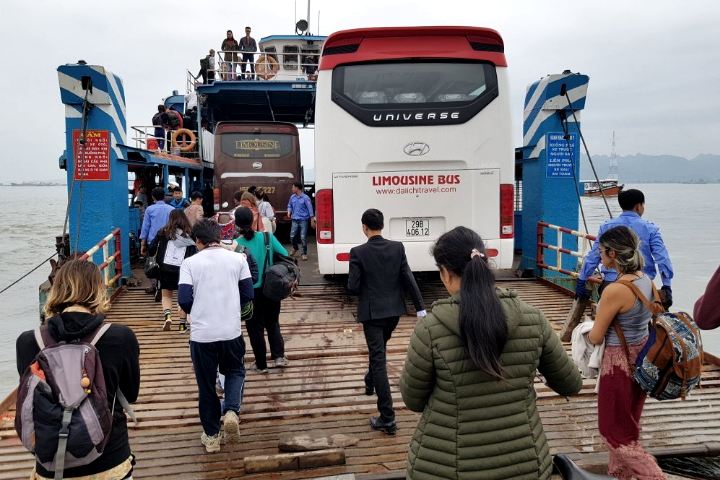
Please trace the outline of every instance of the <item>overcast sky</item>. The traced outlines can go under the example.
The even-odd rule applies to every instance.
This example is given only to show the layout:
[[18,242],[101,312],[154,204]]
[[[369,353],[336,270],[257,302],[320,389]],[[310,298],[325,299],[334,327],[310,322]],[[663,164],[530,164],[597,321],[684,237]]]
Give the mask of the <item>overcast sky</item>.
[[[503,36],[509,68],[516,144],[520,146],[523,99],[526,85],[546,74],[570,70],[590,75],[587,105],[581,121],[592,154],[608,154],[613,129],[616,133],[618,154],[671,154],[690,158],[703,153],[720,154],[720,2],[713,0],[684,2],[664,0],[644,1],[511,0],[490,2],[482,0],[433,2],[380,0],[346,1],[313,0],[310,31],[318,33],[317,15],[320,10],[319,33],[325,35],[340,29],[377,26],[442,25],[469,25],[495,28]],[[64,147],[64,110],[60,102],[56,66],[84,59],[89,63],[103,65],[124,79],[128,125],[147,125],[159,100],[175,89],[184,91],[186,68],[197,74],[199,60],[211,46],[218,49],[228,27],[239,37],[247,24],[253,27],[253,37],[292,33],[295,17],[294,0],[234,1],[153,1],[1,0],[0,5],[0,50],[3,63],[0,88],[5,103],[0,116],[0,181],[64,179],[56,161]],[[297,2],[298,17],[306,17],[306,2]]]

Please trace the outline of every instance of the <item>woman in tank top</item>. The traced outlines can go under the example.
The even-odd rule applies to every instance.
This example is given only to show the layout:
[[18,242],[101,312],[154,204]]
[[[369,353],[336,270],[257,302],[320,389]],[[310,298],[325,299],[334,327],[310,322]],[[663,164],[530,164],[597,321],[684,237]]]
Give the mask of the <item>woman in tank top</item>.
[[[589,340],[594,344],[606,343],[599,379],[598,408],[598,427],[609,452],[608,473],[621,480],[635,478],[639,480],[666,479],[654,458],[643,449],[639,442],[640,432],[640,420],[646,396],[632,376],[625,351],[613,327],[613,321],[621,328],[630,350],[630,362],[634,363],[637,355],[646,341],[652,316],[650,311],[639,301],[628,286],[616,282],[607,286],[601,296],[593,329],[589,334]],[[605,267],[615,269],[618,273],[618,280],[632,281],[647,298],[652,298],[652,280],[642,272],[644,261],[638,247],[639,241],[635,233],[624,225],[607,230],[599,239],[601,260]]]

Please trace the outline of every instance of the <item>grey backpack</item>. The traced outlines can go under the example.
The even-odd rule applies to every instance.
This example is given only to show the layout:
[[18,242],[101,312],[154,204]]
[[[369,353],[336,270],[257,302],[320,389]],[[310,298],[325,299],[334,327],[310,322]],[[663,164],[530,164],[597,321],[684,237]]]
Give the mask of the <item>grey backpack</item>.
[[[55,472],[55,479],[62,479],[64,469],[87,465],[100,457],[108,441],[112,425],[112,413],[109,406],[104,376],[99,354],[95,345],[112,324],[105,323],[87,337],[73,342],[57,342],[50,334],[46,326],[35,329],[35,338],[40,348],[40,352],[21,377],[16,402],[15,428],[24,446],[34,454],[38,463],[47,470]],[[117,398],[121,405],[127,405],[127,401],[118,389]]]

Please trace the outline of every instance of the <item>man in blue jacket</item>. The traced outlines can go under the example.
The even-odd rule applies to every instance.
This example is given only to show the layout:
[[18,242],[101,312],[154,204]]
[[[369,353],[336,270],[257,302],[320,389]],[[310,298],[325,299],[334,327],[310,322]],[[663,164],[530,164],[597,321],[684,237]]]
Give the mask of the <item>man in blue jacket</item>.
[[314,219],[314,214],[312,205],[310,199],[303,191],[303,185],[299,182],[294,182],[292,188],[292,193],[287,208],[287,214],[292,222],[290,234],[290,238],[293,248],[290,253],[293,257],[298,251],[298,235],[302,246],[302,260],[307,260],[307,239],[308,223]]
[[[608,220],[600,227],[597,237],[598,238],[606,231],[617,226],[626,226],[632,230],[638,235],[640,242],[640,249],[645,261],[644,272],[653,280],[659,271],[661,277],[662,285],[660,294],[664,307],[669,308],[672,304],[672,297],[671,282],[674,275],[671,261],[658,227],[653,223],[641,218],[644,212],[645,197],[641,191],[636,189],[622,190],[618,196],[618,201],[623,211],[618,217]],[[586,287],[586,282],[600,263],[599,242],[596,240],[592,248],[586,257],[577,281],[576,290],[576,295],[581,298],[589,298],[590,294]],[[617,279],[617,271],[600,267],[603,278],[602,290],[606,284],[613,282]]]

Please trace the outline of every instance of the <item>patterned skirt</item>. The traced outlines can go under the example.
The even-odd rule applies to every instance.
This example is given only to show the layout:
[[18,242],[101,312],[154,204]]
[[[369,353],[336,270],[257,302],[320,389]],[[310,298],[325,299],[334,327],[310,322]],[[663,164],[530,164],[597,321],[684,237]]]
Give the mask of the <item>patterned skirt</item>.
[[[622,346],[606,344],[600,373],[598,399],[598,419],[599,431],[609,451],[608,474],[622,480],[662,480],[666,478],[653,456],[646,452],[640,444],[640,420],[646,397],[645,393],[631,376],[627,358]],[[629,345],[632,363],[646,341],[644,338],[639,344]]]

